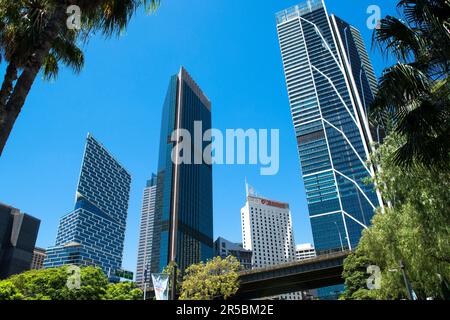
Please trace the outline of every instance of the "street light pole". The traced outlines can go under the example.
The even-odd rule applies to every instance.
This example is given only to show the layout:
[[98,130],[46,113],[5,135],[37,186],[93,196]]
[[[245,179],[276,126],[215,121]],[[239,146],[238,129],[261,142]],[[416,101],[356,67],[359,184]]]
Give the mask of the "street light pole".
[[404,263],[401,259],[400,263],[400,267],[403,277],[407,292],[408,299],[410,300],[414,300],[412,294],[412,289],[407,277],[405,269],[405,267]]
[[177,275],[177,267],[175,262],[173,265],[172,286],[171,291],[171,300],[175,300],[176,298]]
[[146,301],[147,286],[147,284],[145,281],[144,286],[144,301]]

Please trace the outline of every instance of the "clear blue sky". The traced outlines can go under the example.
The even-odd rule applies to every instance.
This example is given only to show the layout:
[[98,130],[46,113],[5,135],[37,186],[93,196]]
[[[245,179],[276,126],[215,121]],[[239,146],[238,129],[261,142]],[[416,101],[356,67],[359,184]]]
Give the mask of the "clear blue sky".
[[[96,37],[86,46],[86,64],[80,75],[74,75],[70,70],[62,69],[56,82],[36,81],[0,160],[0,201],[18,208],[42,220],[37,246],[46,247],[54,244],[59,218],[73,209],[77,181],[87,132],[91,132],[133,175],[123,266],[128,269],[135,271],[141,198],[146,181],[157,168],[161,111],[169,79],[183,64],[212,101],[213,126],[220,129],[235,128],[280,128],[280,170],[278,175],[269,177],[259,176],[259,167],[219,166],[214,167],[214,235],[241,242],[240,209],[245,203],[245,176],[259,193],[270,198],[291,203],[296,243],[313,242],[297,156],[296,143],[290,113],[276,30],[274,13],[300,2],[293,0],[260,1],[246,0],[198,0],[184,1],[162,0],[162,6],[156,15],[147,16],[142,12],[136,16],[123,36],[108,40]],[[327,0],[328,10],[360,29],[369,47],[372,32],[366,26],[366,7],[377,2],[371,0]],[[370,54],[378,76],[385,65],[375,49]],[[393,0],[379,1],[383,15],[395,13]]]

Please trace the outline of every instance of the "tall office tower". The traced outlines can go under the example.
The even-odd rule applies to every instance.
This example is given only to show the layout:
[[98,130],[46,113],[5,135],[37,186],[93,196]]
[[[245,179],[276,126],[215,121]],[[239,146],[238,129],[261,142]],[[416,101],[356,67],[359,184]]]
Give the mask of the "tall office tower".
[[313,245],[309,243],[305,243],[307,244],[301,244],[296,246],[296,260],[299,261],[315,258],[316,257],[316,253],[315,249]]
[[[263,268],[295,261],[295,249],[290,208],[289,204],[266,199],[247,192],[247,200],[246,204],[241,210],[242,234],[244,249],[253,251],[252,264],[253,268]],[[281,299],[301,299],[301,293],[293,293],[280,296]]]
[[[201,135],[211,128],[211,104],[209,100],[183,67],[178,74],[171,78],[163,110],[161,129],[155,218],[151,268],[152,272],[159,272],[171,261],[175,261],[182,270],[194,263],[207,260],[213,257],[213,210],[212,187],[212,166],[202,156],[202,152],[210,142],[201,142]],[[182,155],[180,145],[173,142],[181,142],[188,143],[177,129],[183,129],[191,134],[190,154],[184,148]],[[197,121],[197,130],[193,130]]]
[[254,268],[261,268],[295,261],[295,250],[293,233],[292,228],[291,212],[287,203],[282,203],[255,196],[249,194],[246,204],[241,210],[243,245],[244,249],[253,251],[252,264]]
[[119,163],[92,135],[88,134],[84,154],[76,195],[76,201],[74,210],[61,218],[59,225],[55,246],[48,249],[44,264],[45,268],[57,267],[68,264],[83,266],[92,265],[101,267],[112,281],[117,281],[116,273],[121,268],[131,181],[131,176]]
[[156,197],[157,178],[154,174],[151,179],[147,183],[145,190],[144,188],[142,207],[141,211],[140,232],[138,249],[138,253],[136,275],[136,282],[137,286],[143,289],[144,288],[145,274],[147,270],[147,281],[149,281],[152,249],[153,233],[155,209]]
[[30,270],[35,244],[37,238],[40,225],[40,220],[22,212],[18,209],[0,203],[0,279],[6,279],[13,275],[21,273]]
[[[364,130],[366,142],[370,148],[371,138],[378,142],[382,142],[384,136],[384,132],[382,128],[372,126],[368,121],[368,108],[373,101],[378,91],[378,84],[377,79],[362,37],[360,31],[335,15],[330,17],[337,38],[340,42],[339,50],[345,64],[348,77],[354,81],[354,85],[359,96],[360,105],[362,108],[358,115],[366,130]],[[371,136],[367,136],[366,132],[370,132],[366,128],[370,129]]]
[[291,109],[297,140],[315,246],[318,254],[325,251],[333,250],[354,249],[359,242],[362,230],[369,226],[375,210],[381,203],[381,198],[374,190],[374,186],[363,181],[374,173],[366,163],[370,150],[370,144],[373,140],[367,118],[366,107],[370,102],[376,89],[376,80],[359,32],[335,16],[329,16],[322,0],[309,0],[301,4],[280,12],[276,15],[277,27]]

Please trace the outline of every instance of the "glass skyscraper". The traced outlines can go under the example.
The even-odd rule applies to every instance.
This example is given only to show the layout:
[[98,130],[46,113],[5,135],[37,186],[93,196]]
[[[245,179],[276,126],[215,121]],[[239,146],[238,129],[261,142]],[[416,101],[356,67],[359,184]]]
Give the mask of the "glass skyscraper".
[[362,230],[369,226],[376,207],[380,206],[381,199],[371,184],[367,184],[363,181],[373,174],[373,169],[366,164],[373,139],[366,111],[376,92],[376,79],[360,34],[356,29],[335,16],[329,16],[322,0],[309,0],[298,5],[280,12],[276,15],[277,27],[293,121],[297,139],[299,155],[306,192],[315,246],[318,254],[331,250],[354,249],[358,244]]
[[[197,164],[192,160],[192,164],[175,164],[172,160],[172,151],[176,153],[177,160],[180,155],[177,151],[175,141],[180,141],[179,136],[173,141],[172,136],[175,130],[184,129],[191,133],[192,139],[192,159],[201,152],[194,147],[194,122],[198,121],[202,122],[202,130],[198,134],[203,135],[205,131],[211,129],[211,104],[209,100],[183,67],[178,74],[171,77],[163,109],[161,129],[154,228],[151,268],[151,272],[159,272],[171,261],[175,261],[182,270],[194,263],[207,260],[213,257],[213,211],[212,188],[212,166],[202,160]],[[208,143],[203,142],[203,151]]]
[[131,176],[105,148],[89,134],[87,137],[83,160],[76,195],[76,201],[74,210],[61,218],[59,225],[55,246],[47,249],[47,257],[44,263],[45,268],[56,267],[69,264],[73,265],[86,266],[92,265],[101,267],[105,273],[109,275],[111,280],[118,280],[114,273],[121,268],[131,181]]

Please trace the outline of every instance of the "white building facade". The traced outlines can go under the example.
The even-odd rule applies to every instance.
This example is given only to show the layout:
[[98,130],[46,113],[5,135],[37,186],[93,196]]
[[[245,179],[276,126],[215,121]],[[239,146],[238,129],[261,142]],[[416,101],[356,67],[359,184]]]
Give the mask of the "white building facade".
[[301,244],[296,246],[296,260],[299,261],[311,259],[316,257],[316,251],[313,245],[309,243],[305,243],[307,244]]
[[[296,261],[295,251],[294,238],[292,227],[292,222],[290,209],[288,204],[271,200],[256,196],[248,195],[246,204],[241,210],[242,235],[243,245],[244,249],[253,251],[252,263],[253,269],[263,268]],[[301,293],[291,293],[276,298],[281,299],[285,299],[294,300],[301,299]]]
[[[141,211],[140,232],[138,250],[136,277],[136,285],[140,288],[144,289],[145,273],[146,269],[150,269],[151,258],[152,254],[153,230],[156,198],[157,180],[155,175],[148,181],[143,193],[143,199]],[[147,278],[147,285],[150,281],[150,271],[148,271]]]

